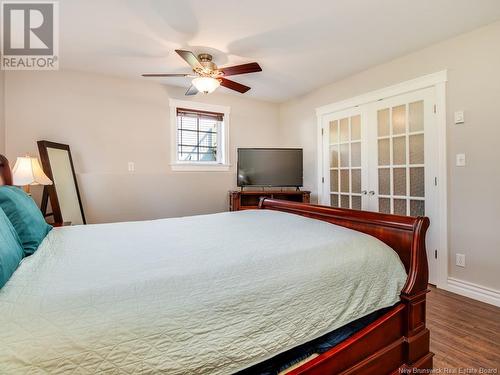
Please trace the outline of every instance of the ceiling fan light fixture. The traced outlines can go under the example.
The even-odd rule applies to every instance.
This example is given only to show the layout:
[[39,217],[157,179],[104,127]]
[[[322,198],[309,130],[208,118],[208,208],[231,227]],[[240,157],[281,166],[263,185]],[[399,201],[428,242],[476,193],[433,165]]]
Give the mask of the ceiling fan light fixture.
[[178,55],[186,62],[190,65],[193,73],[177,73],[172,74],[164,73],[141,74],[145,77],[177,77],[181,76],[193,78],[193,74],[195,74],[191,85],[184,95],[188,96],[192,96],[200,92],[207,94],[214,92],[220,86],[243,94],[250,90],[250,87],[226,78],[228,76],[239,75],[263,71],[258,63],[254,62],[239,65],[220,68],[213,62],[210,54],[203,53],[196,56],[193,52],[185,50],[175,50]]
[[192,80],[192,85],[200,92],[207,94],[214,92],[220,85],[220,81],[214,78],[210,77],[198,77]]

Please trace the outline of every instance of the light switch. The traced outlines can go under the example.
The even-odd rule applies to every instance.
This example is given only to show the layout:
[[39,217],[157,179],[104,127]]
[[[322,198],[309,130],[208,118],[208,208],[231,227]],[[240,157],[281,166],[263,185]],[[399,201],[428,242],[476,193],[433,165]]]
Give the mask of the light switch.
[[456,154],[456,166],[465,166],[466,164],[466,155],[464,154]]
[[134,172],[135,170],[135,163],[133,162],[128,162],[128,171],[130,172]]
[[454,114],[454,123],[457,124],[463,124],[465,122],[464,115],[464,111],[456,111]]

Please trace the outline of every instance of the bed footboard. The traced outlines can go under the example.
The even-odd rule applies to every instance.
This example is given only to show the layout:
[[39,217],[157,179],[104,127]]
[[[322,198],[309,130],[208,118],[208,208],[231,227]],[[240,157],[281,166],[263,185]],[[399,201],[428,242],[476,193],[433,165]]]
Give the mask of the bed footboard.
[[413,369],[431,369],[433,354],[429,349],[429,331],[425,326],[426,312],[426,294],[428,290],[428,269],[425,245],[425,236],[430,220],[425,217],[409,217],[298,203],[262,198],[258,208],[281,211],[300,215],[342,226],[374,236],[388,245],[397,252],[409,276],[401,293],[401,302],[383,316],[348,339],[326,352],[288,373],[288,375],[339,374],[375,374],[412,373]]

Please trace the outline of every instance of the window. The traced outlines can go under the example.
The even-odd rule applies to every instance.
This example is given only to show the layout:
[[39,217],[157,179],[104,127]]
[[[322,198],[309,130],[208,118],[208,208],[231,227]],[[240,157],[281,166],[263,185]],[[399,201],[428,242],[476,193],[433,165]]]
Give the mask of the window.
[[220,142],[221,128],[223,121],[223,114],[179,108],[177,108],[177,160],[184,162],[221,162]]
[[172,170],[227,170],[229,166],[227,152],[228,146],[227,127],[228,129],[229,111],[228,107],[217,106],[178,100],[170,100],[171,107],[172,165]]

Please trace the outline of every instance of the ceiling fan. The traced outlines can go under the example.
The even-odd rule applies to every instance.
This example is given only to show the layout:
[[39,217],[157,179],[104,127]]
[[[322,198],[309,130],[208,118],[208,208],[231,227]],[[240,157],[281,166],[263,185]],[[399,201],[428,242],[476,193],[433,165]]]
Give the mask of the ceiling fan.
[[244,93],[251,89],[249,87],[225,78],[227,76],[257,72],[263,71],[257,62],[255,62],[228,67],[220,68],[213,62],[210,54],[203,53],[196,56],[193,52],[184,50],[175,50],[193,69],[194,74],[187,73],[173,74],[142,74],[143,77],[187,77],[194,78],[190,87],[185,94],[189,96],[202,92],[206,94],[211,93],[220,86],[242,93]]

